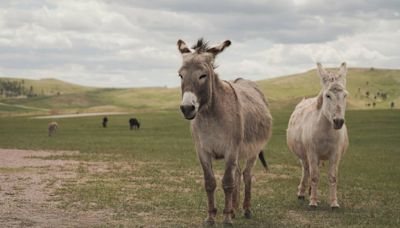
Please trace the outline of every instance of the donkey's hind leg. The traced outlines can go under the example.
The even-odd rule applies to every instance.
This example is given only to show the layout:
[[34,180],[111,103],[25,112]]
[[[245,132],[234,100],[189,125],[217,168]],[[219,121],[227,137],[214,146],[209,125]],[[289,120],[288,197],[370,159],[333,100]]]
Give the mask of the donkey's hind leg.
[[299,200],[304,200],[305,198],[305,193],[309,180],[310,175],[309,164],[307,160],[308,159],[302,159],[304,160],[300,160],[302,165],[302,175],[300,183],[298,187],[298,191],[297,195]]
[[235,215],[235,211],[236,212],[239,210],[240,194],[241,175],[241,172],[239,164],[236,169],[235,178],[235,186],[233,190],[232,204],[233,206],[234,212],[232,216],[234,219]]
[[252,215],[250,208],[251,206],[250,200],[251,202],[251,189],[252,169],[256,161],[257,157],[256,155],[254,158],[249,158],[251,159],[247,160],[246,166],[243,173],[243,177],[245,186],[245,191],[243,204],[244,214],[245,218],[251,219]]

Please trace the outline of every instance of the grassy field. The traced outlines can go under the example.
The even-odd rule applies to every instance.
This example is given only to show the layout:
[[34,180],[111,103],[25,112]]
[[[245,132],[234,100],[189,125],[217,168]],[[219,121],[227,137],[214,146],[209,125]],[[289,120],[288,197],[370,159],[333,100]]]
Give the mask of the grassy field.
[[[60,159],[82,161],[75,171],[79,175],[62,182],[54,188],[55,196],[53,200],[58,202],[57,206],[67,210],[94,211],[109,210],[113,212],[114,225],[123,224],[170,227],[200,226],[206,215],[206,196],[203,186],[202,172],[196,157],[189,130],[189,122],[184,120],[177,109],[148,113],[139,113],[135,115],[141,122],[141,130],[132,132],[128,128],[128,116],[113,116],[109,118],[109,128],[105,129],[101,128],[101,117],[74,118],[57,120],[60,126],[58,134],[51,138],[47,137],[47,124],[50,120],[31,119],[24,117],[0,117],[0,148],[38,149],[55,150],[79,150],[80,154],[51,156],[46,159]],[[273,136],[266,150],[266,157],[270,165],[270,173],[265,174],[258,163],[254,169],[255,181],[253,187],[253,206],[254,218],[248,221],[241,216],[234,220],[235,225],[250,227],[342,227],[346,226],[359,227],[400,227],[400,199],[400,110],[351,110],[347,112],[347,121],[350,137],[350,147],[340,166],[338,197],[342,208],[337,211],[331,211],[327,201],[328,186],[326,174],[327,166],[323,168],[319,190],[321,203],[316,211],[308,211],[307,202],[299,202],[295,194],[301,173],[300,166],[294,155],[288,151],[285,140],[285,131],[291,110],[286,109],[273,110],[274,122]],[[222,223],[223,195],[220,181],[218,181],[217,193],[218,223]],[[83,161],[106,163],[108,168],[102,172],[95,172]],[[222,175],[222,162],[215,162],[216,176],[220,180]]]
[[[175,108],[179,103],[180,93],[178,88],[147,88],[125,89],[99,88],[92,88],[74,85],[57,80],[45,79],[47,80],[26,80],[25,86],[34,85],[37,91],[46,91],[44,95],[40,95],[36,97],[21,99],[10,99],[0,98],[0,102],[9,106],[0,106],[0,116],[11,115],[16,113],[30,115],[33,113],[42,114],[70,113],[83,112],[104,112],[123,111],[144,112]],[[373,69],[361,68],[349,69],[347,87],[350,93],[348,101],[348,108],[353,109],[373,109],[372,102],[377,103],[375,108],[384,109],[388,109],[391,101],[395,102],[396,107],[400,107],[400,70]],[[294,75],[258,81],[260,87],[270,101],[273,108],[278,109],[291,107],[300,100],[303,96],[315,96],[320,90],[320,82],[315,70],[311,70],[306,72]],[[378,92],[387,94],[386,99],[376,95]],[[13,108],[13,106],[23,105],[24,109]],[[54,91],[61,91],[61,95],[56,95]],[[220,76],[224,80],[224,74]],[[369,92],[368,98],[365,92]],[[367,104],[371,104],[368,108]]]
[[[180,94],[178,88],[147,88],[129,89],[91,88],[66,83],[56,80],[24,80],[25,87],[33,86],[36,92],[41,91],[37,97],[25,98],[0,98],[0,148],[11,148],[31,150],[79,151],[79,153],[54,154],[46,157],[47,161],[71,161],[73,165],[56,169],[50,165],[37,168],[30,167],[0,168],[0,179],[5,177],[6,185],[0,184],[0,203],[9,198],[1,198],[20,194],[33,186],[37,193],[52,196],[44,200],[51,202],[52,207],[57,207],[66,216],[72,214],[73,218],[85,212],[95,216],[102,226],[152,226],[173,227],[200,226],[206,215],[206,199],[201,168],[197,160],[189,130],[189,122],[183,119],[178,109]],[[270,167],[270,173],[265,174],[259,164],[254,169],[253,208],[254,218],[248,221],[240,216],[234,221],[236,225],[250,227],[400,227],[400,199],[400,109],[387,110],[393,100],[398,108],[400,103],[400,70],[368,69],[349,69],[347,89],[351,92],[348,101],[347,121],[350,137],[350,147],[341,164],[338,195],[341,209],[332,212],[327,202],[328,185],[326,174],[327,166],[323,167],[320,186],[320,207],[315,211],[309,211],[306,202],[298,202],[296,192],[301,173],[300,166],[295,156],[287,150],[285,132],[290,113],[297,102],[305,96],[314,96],[320,91],[320,84],[315,70],[290,76],[258,81],[259,86],[269,99],[274,120],[273,136],[265,151]],[[51,138],[47,136],[47,125],[50,119],[31,119],[31,115],[109,111],[133,112],[141,122],[141,130],[130,131],[128,125],[129,115],[109,116],[109,126],[106,130],[101,127],[101,117],[56,119],[60,126],[57,136]],[[223,193],[220,180],[223,174],[223,163],[215,162],[216,175],[218,180],[217,197],[219,214],[217,220],[221,225],[223,205]],[[36,176],[46,173],[53,174],[39,181],[43,186],[23,185],[25,179],[19,177],[27,171],[35,181]],[[22,204],[10,204],[17,211],[26,210],[26,199],[21,199]],[[15,186],[8,186],[8,175],[15,175]],[[379,92],[387,93],[387,99],[373,97]],[[100,225],[87,220],[83,225]],[[0,208],[0,225],[10,217],[3,220]],[[44,221],[52,216],[44,213]],[[365,106],[376,102],[375,108]],[[21,224],[36,224],[23,220]],[[34,156],[29,159],[44,159]],[[49,205],[44,203],[45,211]]]

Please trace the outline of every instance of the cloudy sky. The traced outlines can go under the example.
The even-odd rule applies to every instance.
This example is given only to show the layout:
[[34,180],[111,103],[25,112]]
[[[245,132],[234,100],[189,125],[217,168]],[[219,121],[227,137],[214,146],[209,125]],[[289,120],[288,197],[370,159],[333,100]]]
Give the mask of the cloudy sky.
[[212,44],[217,44],[228,38],[233,44],[218,57],[218,72],[223,79],[233,79],[239,76],[256,80],[301,72],[314,68],[315,62],[320,61],[329,66],[337,66],[345,60],[350,67],[365,67],[400,68],[400,0],[339,0],[333,1],[311,0],[283,0],[279,1],[243,0],[184,0],[137,0],[11,0],[0,2],[0,76],[35,78],[54,78],[85,85],[109,87],[178,86],[180,82],[177,71],[181,63],[181,58],[176,46],[177,39],[184,39],[190,46],[200,37],[205,37]]

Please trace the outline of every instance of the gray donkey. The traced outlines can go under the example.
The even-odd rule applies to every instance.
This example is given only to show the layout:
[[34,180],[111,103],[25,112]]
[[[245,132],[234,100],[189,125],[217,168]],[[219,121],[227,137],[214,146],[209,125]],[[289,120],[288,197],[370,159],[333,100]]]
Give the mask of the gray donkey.
[[191,130],[197,153],[204,173],[205,187],[208,199],[208,216],[204,223],[210,225],[215,224],[216,208],[214,194],[216,187],[216,182],[212,167],[212,159],[224,159],[225,165],[225,170],[222,182],[223,189],[225,194],[224,223],[231,224],[235,215],[233,210],[238,210],[241,173],[239,162],[243,161],[245,165],[243,176],[245,188],[243,207],[245,218],[251,218],[250,206],[252,169],[258,156],[266,169],[267,167],[262,150],[271,135],[272,119],[267,102],[255,83],[244,79],[237,79],[232,82],[220,80],[215,70],[214,61],[217,55],[232,43],[228,40],[217,46],[210,48],[201,38],[192,48],[192,52],[182,40],[177,41],[178,48],[183,58],[183,64],[179,71],[179,75],[181,79],[182,100],[180,108],[185,118],[191,121]]

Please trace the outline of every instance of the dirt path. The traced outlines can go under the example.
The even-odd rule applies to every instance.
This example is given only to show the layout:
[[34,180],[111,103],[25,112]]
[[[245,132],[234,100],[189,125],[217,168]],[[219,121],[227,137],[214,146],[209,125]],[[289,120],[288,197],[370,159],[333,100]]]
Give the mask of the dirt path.
[[95,116],[110,115],[117,115],[130,114],[127,112],[100,112],[98,113],[86,113],[68,114],[55,115],[41,116],[32,117],[35,119],[51,119],[64,118],[68,118],[85,117]]
[[113,213],[107,210],[87,211],[69,209],[68,211],[59,206],[60,202],[57,198],[55,192],[59,186],[69,179],[77,176],[77,168],[82,162],[71,160],[46,160],[45,157],[56,155],[72,155],[80,152],[66,151],[59,151],[55,152],[47,151],[15,150],[11,149],[0,149],[0,227],[90,227],[102,225],[111,225]]

